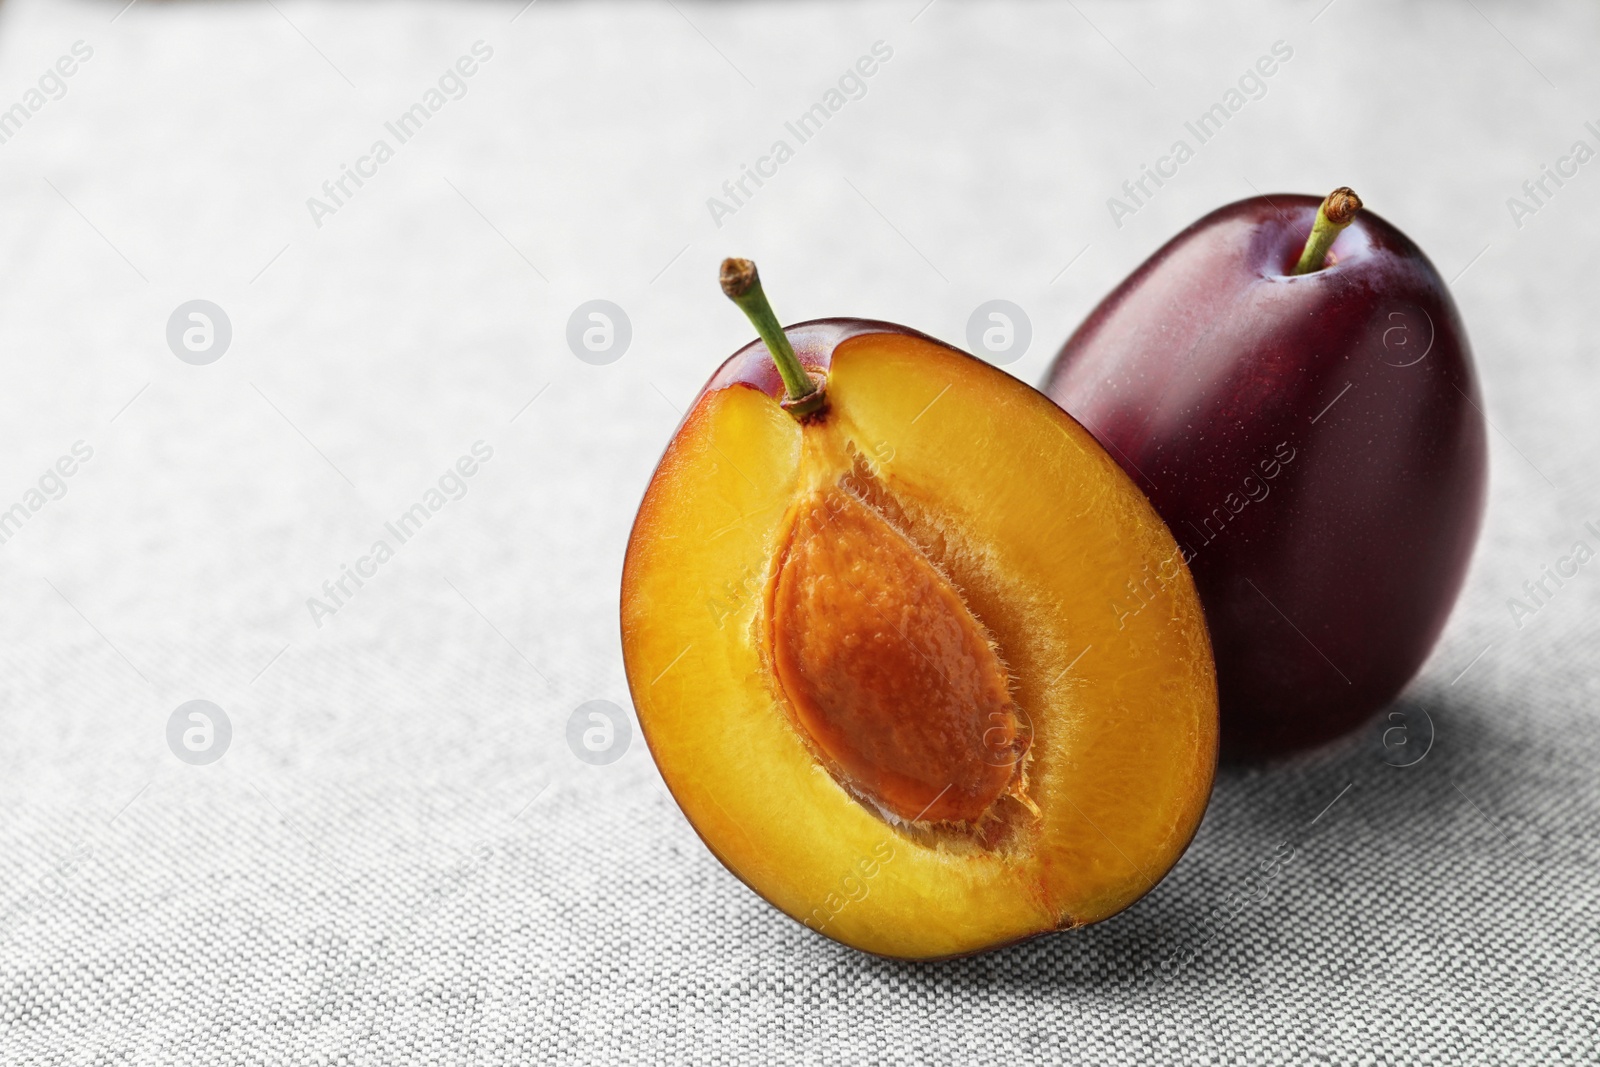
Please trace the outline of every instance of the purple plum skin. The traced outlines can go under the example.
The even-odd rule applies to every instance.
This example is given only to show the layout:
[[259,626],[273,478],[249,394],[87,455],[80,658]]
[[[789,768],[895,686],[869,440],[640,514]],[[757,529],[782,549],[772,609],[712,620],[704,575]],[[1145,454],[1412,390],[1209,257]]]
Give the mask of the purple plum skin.
[[[1429,656],[1463,582],[1481,522],[1487,483],[1486,433],[1479,388],[1464,328],[1446,284],[1416,244],[1366,209],[1336,240],[1324,270],[1289,276],[1312,225],[1321,198],[1274,194],[1221,207],[1171,240],[1114,290],[1067,341],[1050,370],[1043,390],[1092,432],[1147,493],[1186,553],[1205,608],[1216,655],[1225,753],[1234,758],[1269,758],[1317,745],[1350,731],[1396,697]],[[1116,610],[1139,610],[1155,590],[1147,579]]]

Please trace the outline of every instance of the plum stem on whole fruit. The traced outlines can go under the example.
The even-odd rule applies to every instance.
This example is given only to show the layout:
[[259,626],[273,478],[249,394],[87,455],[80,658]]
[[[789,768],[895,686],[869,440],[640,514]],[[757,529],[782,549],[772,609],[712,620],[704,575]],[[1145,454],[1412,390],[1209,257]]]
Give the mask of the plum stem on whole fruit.
[[1349,187],[1339,187],[1329,194],[1319,207],[1311,233],[1292,273],[1296,275],[1308,274],[1323,269],[1328,252],[1340,232],[1351,223],[1363,205],[1359,197]]
[[800,362],[772,309],[762,287],[756,265],[748,259],[728,258],[721,265],[720,280],[723,291],[746,315],[767,347],[785,386],[786,398],[782,403],[783,408],[798,419],[819,412],[825,403],[825,395],[820,383],[813,379]]

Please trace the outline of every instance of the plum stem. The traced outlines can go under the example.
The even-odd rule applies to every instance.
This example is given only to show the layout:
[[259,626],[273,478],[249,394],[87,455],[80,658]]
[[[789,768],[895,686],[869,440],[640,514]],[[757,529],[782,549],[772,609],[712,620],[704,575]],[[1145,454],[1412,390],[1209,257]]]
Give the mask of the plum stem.
[[1341,231],[1351,223],[1363,205],[1359,197],[1349,187],[1339,187],[1329,194],[1318,208],[1313,227],[1298,261],[1292,273],[1296,275],[1308,274],[1323,269],[1328,251]]
[[826,402],[822,386],[805,370],[777,319],[765,294],[755,264],[748,259],[728,258],[721,265],[720,280],[723,291],[746,315],[767,347],[785,386],[786,397],[782,402],[783,408],[798,419],[816,413]]

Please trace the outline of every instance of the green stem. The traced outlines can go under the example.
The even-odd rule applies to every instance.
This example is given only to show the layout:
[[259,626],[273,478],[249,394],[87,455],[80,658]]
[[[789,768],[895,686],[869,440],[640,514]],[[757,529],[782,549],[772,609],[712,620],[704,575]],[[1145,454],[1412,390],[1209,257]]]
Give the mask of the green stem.
[[798,419],[813,414],[822,408],[825,402],[824,390],[803,367],[774,313],[762,287],[755,264],[751,260],[728,258],[721,265],[720,281],[724,292],[745,314],[757,331],[772,357],[785,386],[786,398],[781,405]]
[[1359,197],[1349,187],[1340,187],[1328,195],[1319,207],[1311,233],[1292,273],[1296,275],[1308,274],[1323,268],[1329,250],[1337,237],[1353,220],[1363,205]]

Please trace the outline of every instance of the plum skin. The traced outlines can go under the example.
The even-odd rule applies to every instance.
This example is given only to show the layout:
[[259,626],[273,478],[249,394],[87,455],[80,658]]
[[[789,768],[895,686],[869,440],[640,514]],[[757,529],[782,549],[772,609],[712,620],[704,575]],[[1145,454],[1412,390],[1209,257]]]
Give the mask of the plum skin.
[[1396,697],[1428,657],[1463,582],[1482,518],[1487,486],[1487,446],[1479,389],[1463,324],[1443,279],[1416,245],[1380,216],[1364,210],[1334,244],[1328,267],[1308,275],[1289,276],[1321,201],[1314,196],[1276,195],[1239,201],[1211,213],[1168,242],[1109,295],[1062,347],[1043,390],[1088,428],[1145,491],[1184,549],[1201,595],[1216,654],[1225,756],[1254,759],[1311,747],[1346,733]]

